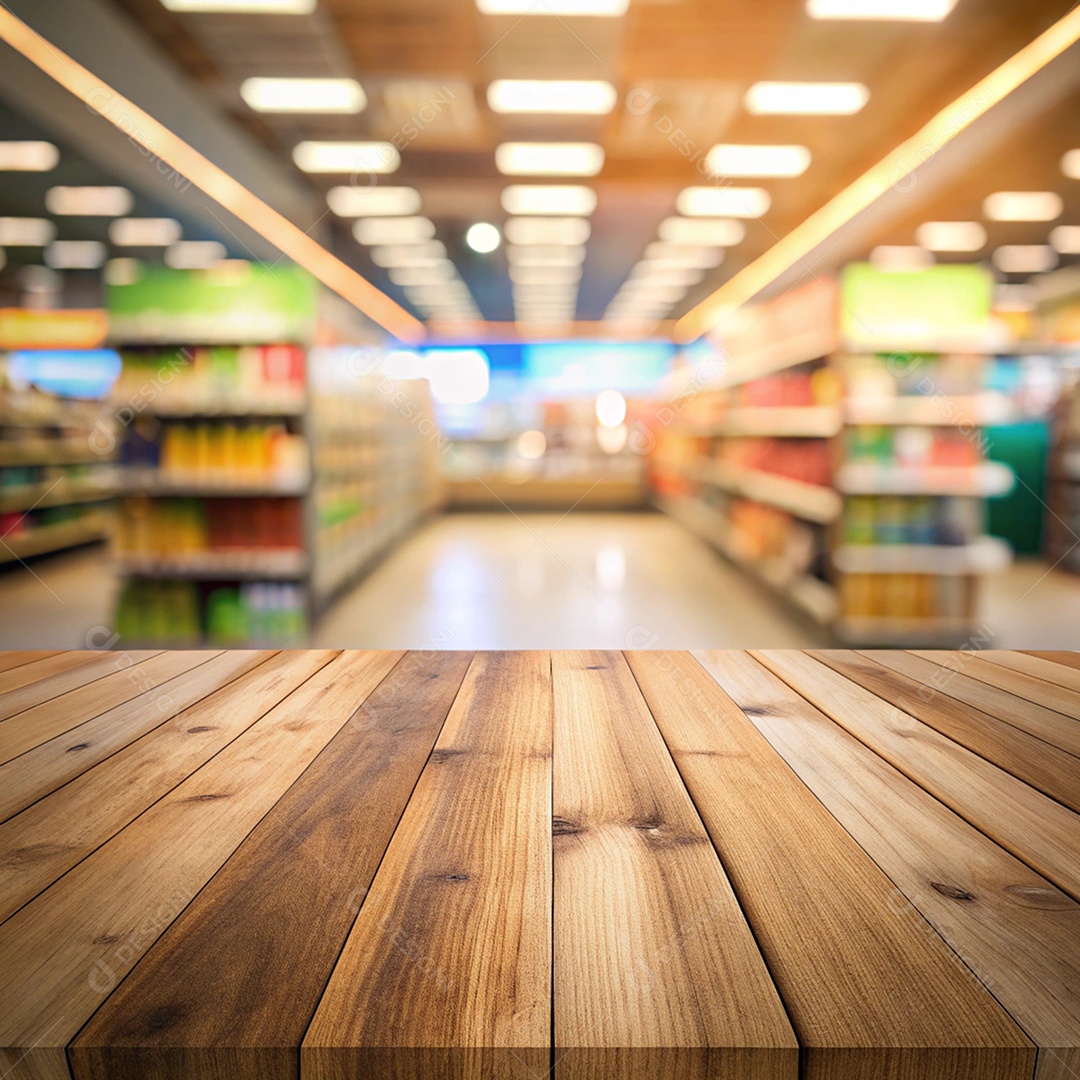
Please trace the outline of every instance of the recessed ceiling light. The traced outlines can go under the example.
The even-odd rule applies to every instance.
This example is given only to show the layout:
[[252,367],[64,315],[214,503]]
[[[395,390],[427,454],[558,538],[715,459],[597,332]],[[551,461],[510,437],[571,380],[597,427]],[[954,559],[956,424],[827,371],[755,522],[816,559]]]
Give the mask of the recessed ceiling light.
[[[658,235],[662,241],[678,244],[691,244],[724,247],[735,246],[745,238],[745,227],[740,221],[723,218],[704,219],[681,217],[669,217],[661,222],[658,228]],[[691,196],[692,192],[712,192],[713,188],[687,189],[679,195],[680,209],[694,210],[699,204],[703,211],[707,208],[704,204],[707,200]]]
[[870,263],[879,270],[893,272],[922,270],[934,265],[936,260],[932,252],[923,247],[915,245],[879,245],[872,250],[869,257]]
[[994,251],[991,258],[995,266],[1004,273],[1024,274],[1045,272],[1057,266],[1059,253],[1050,245],[1003,245]]
[[591,143],[566,143],[512,142],[498,145],[495,152],[496,167],[505,175],[595,176],[601,169],[604,162],[604,152],[601,146]]
[[877,20],[928,21],[942,21],[951,11],[958,0],[808,0],[807,11],[812,18],[825,19]]
[[587,215],[593,213],[597,200],[596,194],[591,188],[581,185],[512,185],[502,190],[501,203],[506,213],[514,215],[552,214],[565,215]]
[[1080,179],[1080,149],[1074,149],[1065,153],[1062,158],[1060,163],[1063,174],[1070,179]]
[[102,266],[106,259],[107,251],[105,244],[99,241],[87,240],[60,240],[50,243],[44,250],[44,263],[53,269],[94,269]]
[[13,246],[42,247],[51,242],[55,236],[56,227],[49,219],[22,217],[0,217],[0,246]]
[[980,223],[971,221],[938,221],[923,223],[916,231],[916,238],[919,245],[932,251],[943,252],[972,252],[981,250],[987,242],[987,234],[985,229]]
[[60,157],[58,148],[49,142],[41,141],[0,141],[0,171],[29,171],[38,172],[49,171],[57,165]]
[[504,226],[505,237],[513,244],[526,245],[536,244],[541,245],[561,244],[576,245],[584,244],[590,236],[591,228],[589,221],[579,217],[562,217],[548,218],[523,217],[509,219]]
[[759,82],[750,87],[744,98],[744,104],[749,113],[761,115],[851,115],[860,111],[868,101],[869,91],[862,83],[798,82]]
[[690,244],[680,244],[667,241],[659,241],[648,244],[644,253],[645,259],[661,260],[680,265],[702,268],[713,268],[720,265],[724,257],[724,251],[718,247]]
[[342,217],[415,215],[421,209],[421,197],[418,191],[410,187],[373,186],[355,187],[342,185],[331,188],[327,195],[327,204],[334,213]]
[[304,141],[294,146],[293,159],[298,168],[309,173],[348,173],[363,177],[372,174],[387,174],[396,171],[400,165],[400,156],[395,146],[389,142],[354,142]]
[[764,215],[771,205],[771,197],[765,189],[753,187],[713,187],[699,186],[684,189],[677,197],[676,208],[680,214],[695,217],[715,217],[758,218]]
[[354,223],[353,234],[360,243],[368,246],[379,245],[391,245],[417,243],[431,239],[435,233],[435,226],[428,218],[420,216],[408,217],[366,218]]
[[483,254],[491,253],[497,249],[501,241],[501,236],[497,227],[487,222],[479,222],[472,225],[467,231],[465,239],[469,247],[478,253]]
[[374,263],[382,267],[417,265],[443,259],[446,255],[445,245],[439,240],[428,240],[418,243],[383,245],[373,247],[369,253]]
[[586,249],[580,245],[549,245],[525,245],[519,246],[509,245],[506,250],[507,259],[512,264],[524,266],[567,266],[580,265],[585,261]]
[[772,145],[719,144],[710,149],[705,162],[713,175],[731,177],[797,177],[805,172],[811,161],[811,154],[807,147],[799,145]]
[[206,241],[189,240],[175,242],[165,250],[164,259],[166,265],[175,269],[206,269],[216,265],[226,258],[227,251],[224,245],[216,241]]
[[604,115],[611,112],[617,102],[617,92],[612,84],[604,81],[582,80],[517,80],[505,79],[494,81],[489,85],[487,95],[490,108],[497,113]]
[[134,197],[127,188],[116,186],[55,186],[45,192],[45,205],[49,212],[59,216],[70,215],[118,217],[130,212],[134,204]]
[[1063,254],[1080,254],[1080,225],[1061,225],[1052,230],[1049,238],[1052,245],[1057,251]]
[[365,109],[367,100],[364,90],[356,80],[348,78],[298,78],[254,77],[243,80],[239,92],[247,105],[255,111],[273,113],[312,113],[357,114]]
[[452,264],[444,261],[435,263],[427,267],[405,267],[393,268],[389,270],[389,277],[391,281],[400,286],[410,286],[439,285],[454,278],[455,270]]
[[627,11],[629,0],[477,0],[477,9],[484,14],[500,15],[577,16],[615,17],[624,15]]
[[167,247],[180,239],[182,232],[181,224],[173,218],[121,218],[110,223],[108,230],[109,239],[115,246],[136,247]]
[[509,272],[511,280],[517,284],[529,285],[564,284],[576,283],[582,277],[582,270],[580,266],[560,266],[532,267],[515,264],[510,266]]
[[1063,211],[1064,205],[1061,196],[1054,192],[1046,191],[1004,191],[991,194],[983,202],[983,213],[989,220],[1004,221],[1048,221],[1056,219]]
[[317,0],[161,0],[166,9],[177,12],[188,12],[291,15],[296,14],[309,14],[315,11]]

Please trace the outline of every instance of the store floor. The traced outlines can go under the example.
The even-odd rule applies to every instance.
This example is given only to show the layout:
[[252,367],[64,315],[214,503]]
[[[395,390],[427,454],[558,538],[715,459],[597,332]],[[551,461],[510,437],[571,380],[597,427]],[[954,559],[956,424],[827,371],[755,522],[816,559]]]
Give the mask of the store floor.
[[[805,621],[667,517],[644,513],[509,514],[445,514],[419,529],[328,611],[317,627],[311,644],[325,647],[443,649],[812,647],[833,644],[823,630]],[[44,559],[0,572],[0,648],[101,648],[109,638],[115,588],[104,549],[94,548]],[[981,636],[994,648],[1080,648],[1080,577],[1026,561],[987,583]]]

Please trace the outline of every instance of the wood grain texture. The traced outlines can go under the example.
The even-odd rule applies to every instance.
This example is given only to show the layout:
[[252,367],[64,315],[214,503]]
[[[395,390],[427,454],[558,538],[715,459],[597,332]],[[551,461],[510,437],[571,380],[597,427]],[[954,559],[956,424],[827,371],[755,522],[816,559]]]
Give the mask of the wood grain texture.
[[[761,665],[746,662],[734,654],[708,653],[701,657],[714,677],[833,816],[843,825],[1039,1046],[1070,1048],[1056,1052],[1067,1061],[1080,1054],[1080,986],[1075,977],[1080,968],[1080,906],[897,770]],[[1042,1080],[1052,1055],[1040,1051],[1037,1076]]]
[[617,1080],[650,1076],[717,1078],[797,1077],[798,1063],[795,1038],[776,990],[710,840],[622,654],[577,652],[553,654],[555,709],[553,788],[556,1072],[573,1080]]
[[551,679],[548,653],[484,653],[475,657],[347,940],[302,1046],[301,1071],[306,1080],[383,1080],[422,1076],[434,1080],[535,1079],[548,1073],[551,1034]]
[[264,652],[229,651],[161,683],[161,693],[154,696],[152,708],[139,696],[104,712],[73,729],[40,744],[0,766],[0,821],[5,820],[88,770],[111,755],[264,661],[271,654]]
[[360,702],[392,668],[402,653],[342,654],[275,707],[208,763],[0,926],[0,1046],[24,1055],[10,1080],[23,1080],[23,1072],[48,1065],[53,1047],[66,1045],[109,993],[225,861],[254,826],[344,724]]
[[[174,676],[199,666],[215,656],[217,652],[163,652],[116,667],[116,660],[110,658],[110,672],[60,695],[24,709],[0,724],[0,762],[6,762],[110,709],[121,703],[142,697],[141,708],[155,709],[160,717],[167,715],[167,694],[160,689],[161,684]],[[162,695],[156,707],[152,699],[155,694]],[[85,672],[92,664],[75,670]]]
[[221,870],[154,946],[78,1037],[69,1052],[75,1080],[132,1080],[152,1074],[159,1080],[290,1080],[295,1077],[299,1045],[380,861],[464,677],[471,653],[414,654],[402,659],[247,838]]
[[[23,652],[3,655],[16,657],[16,662],[3,667],[0,677],[0,708],[4,705],[6,696],[14,691],[45,679],[49,679],[92,662],[106,659],[102,653],[88,650],[46,653],[36,657],[31,653]],[[107,664],[97,663],[98,670],[108,668]],[[32,657],[28,662],[21,659],[28,656]]]
[[186,778],[332,658],[332,653],[302,653],[258,666],[269,654],[234,654],[242,666],[257,670],[207,697],[195,707],[162,724],[115,755],[0,825],[0,923]]
[[811,650],[808,654],[862,687],[917,718],[931,727],[1072,809],[1080,812],[1080,759],[997,718],[947,696],[938,694],[921,684],[855,653],[842,650]]
[[978,658],[1071,690],[1080,693],[1080,672],[1071,667],[1035,656],[1023,653],[997,650],[984,650],[979,652]]
[[[803,1055],[802,1080],[874,1080],[883,1075],[910,1080],[949,1076],[961,1080],[1028,1080],[1034,1063],[1034,1047],[982,985],[930,928],[894,885],[781,758],[710,675],[689,653],[631,653],[628,660],[730,877],[797,1032]],[[703,659],[722,686],[724,674],[762,667],[743,653],[707,653]],[[753,712],[763,703],[741,702]]]
[[1070,717],[963,674],[951,662],[943,666],[902,651],[868,650],[859,653],[876,663],[916,680],[938,695],[946,695],[971,705],[1076,756],[1080,756],[1080,726]]
[[887,703],[806,654],[765,650],[751,653],[798,692],[909,777],[1075,899],[1080,899],[1080,816],[925,725],[896,706]]
[[6,672],[18,667],[60,654],[58,650],[27,650],[0,653],[0,673]]
[[1022,655],[1033,656],[1076,669],[1080,669],[1080,652],[1070,651],[1033,651],[1025,650]]

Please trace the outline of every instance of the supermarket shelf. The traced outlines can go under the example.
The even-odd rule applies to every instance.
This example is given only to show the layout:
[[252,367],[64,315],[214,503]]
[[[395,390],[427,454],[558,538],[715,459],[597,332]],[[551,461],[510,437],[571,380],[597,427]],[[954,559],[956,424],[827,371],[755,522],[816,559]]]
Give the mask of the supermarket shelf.
[[83,481],[69,482],[62,478],[53,481],[0,488],[0,512],[18,512],[74,504],[81,504],[104,501],[116,497],[115,485]]
[[0,538],[0,564],[52,552],[103,539],[107,534],[106,522],[101,518],[95,515],[92,520],[81,520],[34,528],[25,532],[10,534]]
[[801,407],[779,406],[775,407],[749,407],[730,410],[723,419],[713,424],[681,429],[680,433],[692,436],[740,436],[825,438],[837,435],[843,427],[843,416],[839,409],[826,406],[807,406]]
[[866,400],[853,399],[848,401],[845,412],[847,423],[856,425],[963,426],[977,427],[1009,422],[1015,411],[1005,394],[989,393],[969,395],[896,396],[890,399]]
[[771,345],[733,357],[726,370],[710,389],[727,389],[796,366],[830,355],[837,347],[836,333],[816,331],[797,335]]
[[836,475],[836,486],[843,494],[854,495],[894,494],[899,495],[946,495],[984,497],[1006,494],[1014,486],[1014,476],[1009,468],[998,462],[983,462],[977,466],[959,467],[913,467],[856,463],[848,463],[840,467]]
[[726,558],[742,570],[777,592],[818,623],[829,625],[836,616],[838,609],[836,593],[827,583],[806,575],[792,575],[789,569],[776,562],[759,563],[747,559],[736,551],[730,539],[730,531],[724,515],[694,497],[657,495],[654,499],[656,506],[715,548]]
[[0,441],[0,467],[8,466],[63,465],[92,463],[109,460],[108,455],[95,452],[90,443],[90,435],[80,437],[56,438],[22,438],[17,441]]
[[984,536],[966,545],[867,545],[851,544],[841,545],[833,554],[834,566],[843,573],[908,573],[946,575],[987,574],[1002,571],[1011,564],[1012,554],[1008,544],[997,538]]
[[979,631],[979,624],[971,618],[906,618],[886,616],[841,617],[833,626],[833,631],[842,642],[853,645],[875,645],[895,647],[916,646],[959,646]]
[[684,475],[689,479],[708,484],[757,502],[769,504],[785,510],[800,518],[818,523],[833,522],[842,512],[842,499],[833,489],[755,470],[746,469],[719,462],[713,462],[697,469],[684,471]]
[[305,576],[308,570],[308,561],[305,552],[292,549],[270,550],[261,549],[187,552],[170,555],[145,555],[126,553],[117,556],[116,565],[120,573],[141,577],[200,580],[296,580]]
[[575,505],[585,508],[629,508],[644,505],[647,496],[644,479],[598,478],[594,476],[556,478],[530,477],[526,482],[515,482],[499,475],[471,480],[450,481],[448,485],[448,500],[451,507],[490,507],[504,504],[512,507],[567,508]]
[[124,493],[154,496],[199,497],[260,497],[279,496],[288,497],[304,495],[310,486],[308,476],[281,476],[262,479],[253,478],[249,481],[236,480],[235,475],[213,476],[202,473],[187,474],[149,469],[126,469],[121,484]]
[[[302,402],[235,402],[207,402],[202,404],[154,405],[139,410],[139,417],[172,420],[197,419],[225,420],[232,419],[267,419],[303,417],[304,409]],[[113,406],[118,409],[123,407],[122,402]]]

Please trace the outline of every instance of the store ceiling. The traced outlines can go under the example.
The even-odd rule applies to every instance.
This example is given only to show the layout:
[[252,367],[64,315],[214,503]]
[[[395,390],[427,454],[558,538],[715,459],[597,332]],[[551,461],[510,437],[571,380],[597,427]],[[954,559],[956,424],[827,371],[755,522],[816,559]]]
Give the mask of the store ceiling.
[[[768,189],[773,204],[761,219],[748,221],[745,238],[671,309],[677,317],[752,260],[956,97],[1068,11],[1072,0],[961,0],[941,23],[814,20],[806,14],[806,0],[632,0],[623,18],[484,15],[473,0],[321,0],[312,16],[173,14],[158,0],[111,0],[141,26],[205,93],[290,169],[292,146],[305,139],[393,139],[401,148],[401,166],[385,183],[413,186],[486,319],[511,320],[514,312],[504,250],[480,256],[464,245],[464,232],[476,221],[504,222],[499,193],[515,180],[499,174],[494,148],[505,141],[582,141],[599,143],[606,151],[603,169],[587,182],[597,195],[576,317],[598,320],[686,186],[707,183],[694,160],[716,143],[799,143],[811,149],[812,163],[800,178],[744,181]],[[982,199],[995,190],[1056,190],[1067,202],[1060,222],[1080,225],[1080,182],[1064,178],[1059,165],[1062,153],[1080,145],[1080,96],[1061,102],[1007,146],[998,148],[883,230],[874,242],[910,244],[922,219],[982,219]],[[597,79],[616,85],[619,104],[606,116],[511,117],[490,111],[486,98],[489,82],[504,78]],[[259,114],[247,107],[238,93],[241,80],[254,76],[354,77],[364,86],[369,106],[356,116]],[[855,116],[754,116],[742,105],[746,89],[759,80],[861,82],[869,88],[869,103]],[[407,307],[408,300],[349,233],[351,222],[328,216],[334,250]],[[1044,243],[1050,225],[992,225],[984,258],[997,243]],[[324,193],[348,177],[296,173],[298,181]]]

